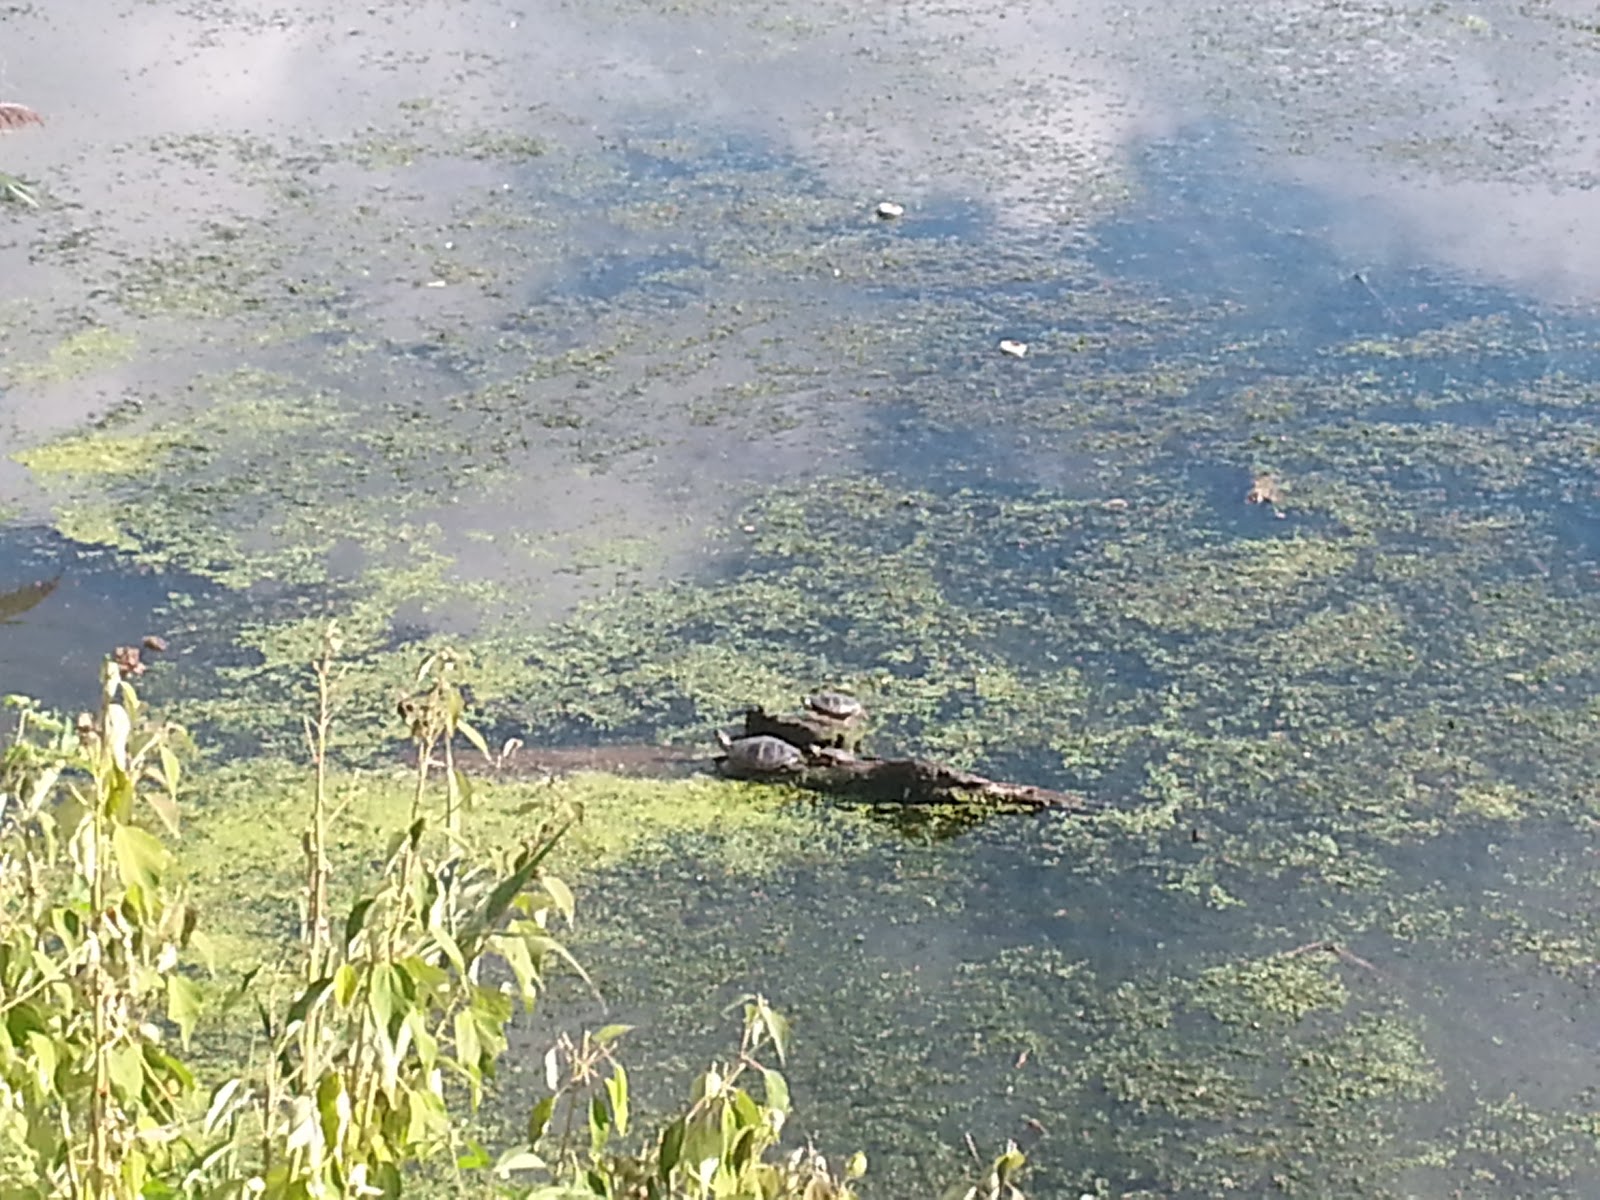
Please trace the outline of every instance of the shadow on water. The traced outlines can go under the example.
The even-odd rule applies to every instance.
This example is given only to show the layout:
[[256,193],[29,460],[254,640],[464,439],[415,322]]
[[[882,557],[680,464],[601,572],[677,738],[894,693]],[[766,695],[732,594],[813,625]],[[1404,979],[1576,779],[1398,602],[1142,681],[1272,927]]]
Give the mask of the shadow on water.
[[[75,545],[52,531],[35,526],[0,526],[0,689],[0,693],[21,694],[69,711],[92,705],[100,662],[117,645],[138,645],[146,634],[164,633],[174,592],[186,599],[201,600],[205,593],[197,580],[163,576],[111,553]],[[30,602],[12,609],[3,597],[28,598]]]

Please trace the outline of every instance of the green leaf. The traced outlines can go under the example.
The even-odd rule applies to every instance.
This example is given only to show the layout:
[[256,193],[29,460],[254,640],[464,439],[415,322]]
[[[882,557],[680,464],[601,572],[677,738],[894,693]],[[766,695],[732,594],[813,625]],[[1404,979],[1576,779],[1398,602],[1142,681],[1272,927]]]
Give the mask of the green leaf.
[[499,1178],[506,1178],[513,1172],[518,1171],[546,1169],[547,1163],[536,1154],[527,1150],[510,1150],[494,1164],[493,1173]]
[[742,1089],[736,1089],[733,1094],[730,1108],[738,1122],[744,1126],[758,1126],[763,1124],[761,1109],[750,1095]]
[[379,963],[372,968],[368,996],[369,1009],[380,1029],[390,1031],[394,1027],[400,1001],[399,990],[396,985],[395,969],[392,965]]
[[491,1166],[492,1161],[488,1151],[479,1141],[467,1139],[466,1148],[456,1159],[457,1168],[463,1170],[476,1170]]
[[614,1120],[619,1135],[626,1136],[628,1131],[629,1115],[629,1099],[627,1074],[623,1066],[619,1063],[614,1066],[613,1075],[605,1080],[605,1085],[610,1101]]
[[159,755],[162,765],[162,774],[169,796],[175,800],[178,792],[182,772],[181,763],[177,755],[164,741],[159,748]]
[[166,976],[167,1008],[167,1018],[178,1028],[183,1046],[188,1049],[193,1031],[201,1009],[201,994],[197,985],[191,980],[179,974],[173,973]]
[[592,1035],[592,1040],[601,1047],[608,1047],[625,1034],[632,1031],[635,1027],[631,1025],[621,1024],[609,1024]]
[[996,1159],[993,1170],[996,1177],[1001,1183],[1007,1182],[1010,1176],[1026,1164],[1026,1157],[1020,1150],[1014,1142],[1008,1142],[1006,1150]]
[[133,778],[119,766],[112,766],[106,785],[105,811],[112,820],[120,824],[127,824],[133,820],[136,791]]
[[468,925],[469,934],[461,939],[469,947],[474,940],[485,938],[497,928],[515,898],[525,891],[540,865],[552,850],[569,827],[569,822],[537,848],[524,849],[519,855],[511,873],[495,887]]
[[759,1000],[758,1007],[760,1017],[773,1043],[781,1063],[786,1062],[790,1040],[790,1026],[788,1020],[769,1006],[765,1000]]
[[540,975],[526,943],[522,939],[507,938],[498,940],[495,944],[506,964],[510,969],[516,981],[519,995],[525,1006],[531,1008],[536,999]]
[[569,887],[561,880],[553,876],[545,875],[540,881],[559,911],[569,924],[573,921],[575,913],[575,898]]
[[107,1057],[108,1069],[112,1083],[120,1093],[125,1103],[135,1104],[142,1094],[144,1082],[144,1058],[141,1047],[136,1044],[126,1044],[113,1048]]
[[543,1098],[534,1105],[530,1113],[527,1132],[527,1139],[530,1146],[536,1146],[545,1134],[554,1111],[556,1097],[552,1095]]
[[847,1180],[854,1180],[863,1177],[867,1170],[867,1156],[862,1151],[856,1151],[847,1161],[845,1167],[845,1176]]
[[118,825],[112,834],[113,851],[117,861],[120,876],[125,887],[139,887],[152,896],[158,891],[162,873],[169,859],[168,852],[158,839],[142,829],[126,825]]
[[319,1079],[316,1091],[316,1102],[323,1138],[330,1146],[339,1144],[351,1118],[351,1107],[342,1076],[338,1071],[329,1070]]
[[375,901],[375,897],[367,897],[358,901],[350,910],[345,925],[344,943],[347,951],[357,936],[365,927],[367,916]]
[[128,743],[131,734],[132,722],[128,711],[122,704],[112,703],[106,706],[104,717],[104,734],[106,746],[116,767],[125,773],[129,766]]
[[692,1177],[700,1181],[707,1181],[721,1161],[725,1145],[724,1135],[720,1115],[704,1114],[689,1122],[684,1134],[682,1149],[682,1163]]
[[[188,934],[188,944],[199,956],[208,973],[212,975],[216,974],[216,959],[214,946],[210,939],[205,933],[195,930]],[[254,967],[247,973],[253,977],[260,967]]]
[[473,787],[469,777],[458,767],[451,770],[451,783],[456,793],[460,798],[462,809],[469,811],[473,808]]
[[540,933],[524,933],[521,938],[535,957],[541,960],[548,954],[555,954],[586,984],[598,995],[598,991],[588,973],[566,947],[556,939]]
[[475,1084],[480,1072],[482,1049],[479,1040],[476,1020],[470,1012],[463,1010],[456,1013],[454,1017],[455,1054],[458,1062],[467,1069]]
[[170,1054],[163,1047],[151,1042],[145,1042],[142,1047],[147,1069],[165,1084],[167,1095],[175,1094],[175,1090],[189,1091],[195,1087],[195,1078],[189,1067],[181,1060]]
[[605,1146],[610,1134],[610,1114],[605,1100],[600,1095],[593,1095],[590,1099],[588,1120],[591,1137],[591,1149],[593,1154],[598,1156]]
[[762,1073],[767,1107],[787,1114],[790,1110],[790,1093],[784,1076],[776,1070],[763,1068]]
[[466,976],[468,968],[461,950],[453,937],[441,925],[430,919],[430,931],[439,948],[459,975]]
[[488,749],[487,744],[481,733],[472,725],[464,721],[458,721],[457,730],[477,749],[487,758],[492,757]]
[[756,1157],[758,1126],[742,1125],[737,1130],[724,1156],[724,1161],[735,1174],[742,1174]]
[[217,1132],[225,1120],[231,1116],[233,1111],[232,1101],[243,1086],[243,1080],[236,1077],[225,1082],[213,1092],[204,1120],[203,1127],[204,1134],[209,1136]]
[[146,801],[170,836],[175,838],[179,836],[180,830],[179,810],[177,804],[170,795],[153,792],[146,792]]
[[684,1118],[680,1117],[665,1128],[661,1134],[658,1164],[659,1179],[664,1183],[668,1182],[672,1171],[677,1167],[681,1160],[686,1134],[686,1124]]
[[33,1060],[33,1074],[53,1089],[56,1085],[55,1077],[59,1062],[56,1041],[37,1028],[28,1031],[24,1039],[28,1053]]
[[348,1008],[355,997],[359,984],[359,977],[356,968],[349,962],[341,964],[335,971],[330,981],[332,986],[335,1002],[342,1008]]

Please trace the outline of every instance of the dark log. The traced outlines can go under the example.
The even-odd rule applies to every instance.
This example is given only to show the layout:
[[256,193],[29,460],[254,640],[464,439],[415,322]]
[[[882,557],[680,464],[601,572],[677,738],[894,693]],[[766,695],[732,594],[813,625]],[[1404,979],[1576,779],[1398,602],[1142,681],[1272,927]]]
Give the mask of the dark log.
[[1084,795],[994,780],[944,765],[915,759],[881,759],[855,756],[841,749],[806,750],[807,765],[801,769],[775,776],[773,780],[853,801],[877,804],[926,805],[982,803],[1031,809],[1083,811],[1092,806]]
[[[1081,794],[995,780],[949,766],[920,759],[884,759],[858,755],[838,744],[842,739],[858,745],[861,721],[839,721],[820,714],[777,716],[756,708],[746,712],[743,736],[776,735],[800,749],[805,757],[804,766],[765,777],[771,782],[802,788],[859,803],[907,806],[979,804],[1035,810],[1083,811],[1098,807]],[[650,777],[681,777],[706,769],[707,759],[688,747],[629,744],[612,746],[541,748],[512,743],[493,761],[486,764],[480,754],[462,748],[454,757],[458,767],[469,771],[516,776],[556,775],[586,770]],[[711,757],[709,764],[725,775],[726,756]],[[416,764],[413,747],[405,754],[409,763]],[[433,766],[441,765],[436,752]]]
[[743,736],[774,735],[803,750],[809,763],[804,769],[777,776],[776,780],[860,802],[903,804],[946,804],[980,802],[1015,805],[1035,809],[1083,809],[1090,806],[1084,796],[1026,785],[997,781],[940,764],[914,759],[880,759],[857,755],[865,726],[864,718],[837,719],[809,711],[776,716],[758,707],[746,710]]

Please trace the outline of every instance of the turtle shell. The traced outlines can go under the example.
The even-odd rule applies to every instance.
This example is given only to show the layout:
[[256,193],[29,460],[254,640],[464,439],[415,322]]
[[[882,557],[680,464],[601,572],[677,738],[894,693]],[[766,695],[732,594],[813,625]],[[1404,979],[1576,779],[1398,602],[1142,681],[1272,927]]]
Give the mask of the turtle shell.
[[798,748],[779,738],[767,734],[731,740],[726,749],[727,766],[737,771],[754,774],[773,774],[797,768],[804,763],[804,756]]
[[838,720],[847,720],[863,713],[864,709],[860,701],[855,697],[841,692],[828,690],[819,692],[807,697],[805,702],[807,707],[818,714]]

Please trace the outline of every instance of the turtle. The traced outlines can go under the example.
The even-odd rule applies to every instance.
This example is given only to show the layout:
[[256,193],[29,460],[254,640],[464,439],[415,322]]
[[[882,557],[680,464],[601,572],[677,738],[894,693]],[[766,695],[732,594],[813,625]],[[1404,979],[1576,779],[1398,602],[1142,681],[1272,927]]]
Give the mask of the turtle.
[[721,764],[725,773],[737,778],[764,778],[796,771],[804,765],[805,757],[801,750],[783,739],[768,735],[747,736],[733,739],[719,729],[717,739],[726,754]]
[[860,701],[855,697],[838,691],[824,690],[806,697],[804,706],[813,713],[838,721],[848,721],[863,716],[865,711]]

